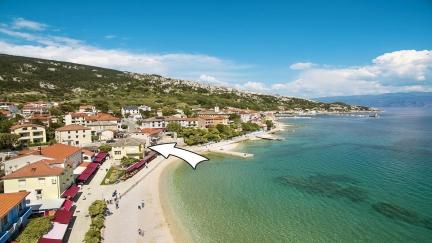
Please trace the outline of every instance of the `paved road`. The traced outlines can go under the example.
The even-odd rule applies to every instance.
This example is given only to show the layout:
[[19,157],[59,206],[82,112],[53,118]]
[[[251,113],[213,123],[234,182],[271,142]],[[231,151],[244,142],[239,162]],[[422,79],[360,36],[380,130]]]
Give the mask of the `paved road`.
[[[81,187],[80,192],[82,193],[76,203],[76,208],[74,214],[75,218],[73,223],[70,227],[72,226],[71,236],[69,238],[68,242],[75,243],[82,243],[85,233],[89,228],[91,221],[88,213],[88,209],[92,202],[96,200],[112,198],[112,193],[116,190],[122,195],[133,187],[163,161],[163,157],[159,156],[149,164],[148,168],[144,168],[127,181],[112,185],[100,185],[108,170],[114,162],[112,159],[108,160],[103,164],[101,166],[98,171],[89,184]],[[122,203],[121,199],[119,203]]]

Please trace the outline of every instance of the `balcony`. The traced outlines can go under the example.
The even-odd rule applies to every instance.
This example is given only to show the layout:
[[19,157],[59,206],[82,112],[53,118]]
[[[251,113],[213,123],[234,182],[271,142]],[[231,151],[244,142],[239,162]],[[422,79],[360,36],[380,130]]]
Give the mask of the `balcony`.
[[4,243],[8,241],[16,232],[20,227],[22,224],[26,224],[30,215],[31,215],[32,211],[33,210],[29,207],[23,210],[22,209],[22,214],[15,223],[14,223],[10,226],[9,230],[5,231],[0,237],[0,243]]

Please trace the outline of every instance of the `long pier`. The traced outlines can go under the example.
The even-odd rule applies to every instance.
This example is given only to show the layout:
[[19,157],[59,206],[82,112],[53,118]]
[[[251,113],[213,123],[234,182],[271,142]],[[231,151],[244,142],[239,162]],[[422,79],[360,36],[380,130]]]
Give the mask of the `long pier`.
[[243,158],[249,158],[254,156],[254,154],[241,152],[231,151],[227,150],[215,149],[210,149],[207,151],[211,152],[224,154],[229,155],[235,156]]

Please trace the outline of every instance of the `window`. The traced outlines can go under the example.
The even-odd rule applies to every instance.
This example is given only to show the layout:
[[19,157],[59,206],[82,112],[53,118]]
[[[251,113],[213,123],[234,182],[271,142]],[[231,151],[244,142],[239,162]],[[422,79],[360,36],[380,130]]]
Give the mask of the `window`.
[[26,185],[26,180],[24,179],[20,179],[22,180],[18,180],[19,187],[25,187]]
[[83,135],[83,139],[84,138],[87,136]]
[[68,136],[68,139],[72,138],[70,137],[72,136]]
[[70,131],[68,131],[68,134],[70,134]]
[[22,130],[27,130],[27,127],[23,127],[25,128],[22,128]]
[[56,179],[52,179],[52,184],[56,184],[57,180]]
[[77,138],[80,136],[76,135],[76,139]]
[[38,178],[39,185],[45,185],[45,178]]
[[78,131],[75,132],[78,133]]
[[115,151],[115,153],[114,151],[115,155],[121,155],[121,151]]

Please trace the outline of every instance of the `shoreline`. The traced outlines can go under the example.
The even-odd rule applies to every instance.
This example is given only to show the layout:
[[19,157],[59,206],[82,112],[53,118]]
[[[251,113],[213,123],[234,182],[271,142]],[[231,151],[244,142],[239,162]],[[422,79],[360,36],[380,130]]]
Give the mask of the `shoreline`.
[[[168,184],[170,179],[167,175],[173,172],[183,162],[174,156],[169,158],[160,160],[153,170],[140,180],[135,187],[130,189],[128,193],[122,197],[119,209],[109,209],[115,213],[106,218],[106,227],[104,231],[104,242],[194,242],[189,230],[183,227],[179,218],[170,205],[169,191]],[[279,122],[275,122],[276,127],[272,130],[249,134],[226,141],[198,146],[184,147],[198,153],[212,153],[212,150],[217,150],[232,151],[239,146],[239,143],[250,140],[256,140],[258,136],[265,134],[271,134],[283,130],[283,124]],[[139,211],[137,206],[144,199],[145,207]],[[144,230],[144,236],[139,236],[137,232],[138,228]]]

